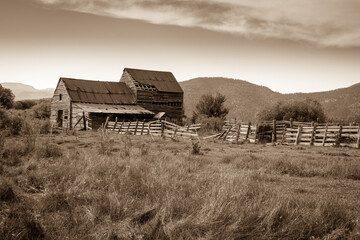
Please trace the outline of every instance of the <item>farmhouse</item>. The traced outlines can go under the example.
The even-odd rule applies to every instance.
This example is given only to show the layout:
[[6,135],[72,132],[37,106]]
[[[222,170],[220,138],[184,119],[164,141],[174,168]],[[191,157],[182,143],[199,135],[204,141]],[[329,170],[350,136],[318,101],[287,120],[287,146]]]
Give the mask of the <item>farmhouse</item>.
[[157,114],[160,112],[166,113],[170,121],[179,122],[184,115],[183,102],[183,91],[173,74],[171,72],[153,71],[137,69],[125,68],[121,77],[120,82],[126,83],[134,94],[136,98],[136,103],[144,108]]
[[153,117],[154,113],[136,104],[136,97],[126,84],[121,82],[111,82],[95,81],[65,78],[60,78],[51,101],[51,113],[50,120],[56,127],[71,128],[86,128],[98,129],[108,116],[112,119],[118,118],[118,121],[138,119],[148,119]]

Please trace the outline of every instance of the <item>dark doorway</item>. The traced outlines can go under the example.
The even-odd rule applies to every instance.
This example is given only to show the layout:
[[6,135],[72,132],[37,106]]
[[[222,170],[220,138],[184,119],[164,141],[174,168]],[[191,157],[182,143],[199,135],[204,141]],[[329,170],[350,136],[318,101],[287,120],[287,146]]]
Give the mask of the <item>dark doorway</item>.
[[58,110],[57,121],[57,123],[58,127],[62,127],[63,125],[63,110]]

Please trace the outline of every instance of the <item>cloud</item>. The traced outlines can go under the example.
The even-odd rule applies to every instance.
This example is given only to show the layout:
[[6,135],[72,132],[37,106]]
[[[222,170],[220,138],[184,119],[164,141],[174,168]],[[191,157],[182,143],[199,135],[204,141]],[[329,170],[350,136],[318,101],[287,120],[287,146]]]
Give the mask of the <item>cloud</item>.
[[326,47],[360,47],[360,2],[356,0],[314,0],[274,0],[270,1],[266,0],[192,0],[36,0],[51,7],[119,18],[126,18],[142,20],[157,24],[166,24],[190,27],[199,27],[215,31],[227,32],[252,37],[287,39],[298,41],[303,41]]

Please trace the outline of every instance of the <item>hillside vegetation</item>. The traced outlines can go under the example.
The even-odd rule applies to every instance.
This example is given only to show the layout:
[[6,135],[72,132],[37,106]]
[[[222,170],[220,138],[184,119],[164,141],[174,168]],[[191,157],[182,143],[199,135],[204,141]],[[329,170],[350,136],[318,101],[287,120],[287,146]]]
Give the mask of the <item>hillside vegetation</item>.
[[34,99],[51,98],[53,94],[54,90],[55,89],[46,89],[40,90],[33,87],[29,85],[18,83],[0,83],[4,88],[9,88],[13,92],[15,96],[15,100],[27,100]]
[[256,85],[242,80],[238,80],[223,78],[197,78],[179,83],[184,91],[184,98],[185,114],[190,118],[197,103],[203,94],[219,92],[227,97],[225,104],[229,109],[229,113],[228,118],[235,118],[246,121],[254,121],[258,112],[274,105],[278,102],[301,101],[308,98],[318,101],[323,107],[326,115],[329,119],[337,121],[353,121],[357,118],[360,118],[360,83],[350,87],[331,91],[312,93],[283,94],[275,92],[265,87]]
[[0,198],[0,239],[210,239],[359,239],[360,235],[360,180],[360,152],[356,149],[252,145],[248,144],[238,145],[212,141],[195,144],[188,140],[156,138],[152,140],[150,136],[107,135],[102,132],[66,132],[53,136],[33,134],[1,139]]

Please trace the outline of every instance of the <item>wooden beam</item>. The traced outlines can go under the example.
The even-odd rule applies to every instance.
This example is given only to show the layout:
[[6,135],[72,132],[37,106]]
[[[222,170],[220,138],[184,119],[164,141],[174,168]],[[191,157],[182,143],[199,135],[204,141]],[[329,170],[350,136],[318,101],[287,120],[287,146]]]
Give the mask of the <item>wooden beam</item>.
[[315,138],[316,128],[317,128],[316,124],[313,123],[315,122],[312,123],[313,127],[311,135],[310,144],[312,147],[314,144]]
[[109,118],[109,116],[107,116],[104,127],[106,129],[108,124]]
[[142,123],[141,134],[142,136],[143,134],[143,132],[145,124],[145,118]]
[[128,126],[126,130],[126,133],[124,134],[128,134],[130,128],[131,122],[132,121],[128,122]]
[[114,132],[117,124],[118,118],[116,117],[114,127],[113,125],[113,130]]
[[298,130],[296,137],[295,145],[299,145],[301,141],[301,138],[302,126],[300,126],[299,125]]
[[118,132],[120,134],[122,129],[123,123],[124,125],[124,119],[120,125]]
[[236,142],[238,142],[240,136],[241,128],[241,122],[239,122],[238,125],[238,129],[236,138]]
[[83,112],[84,128],[85,132],[87,129],[86,125],[86,121],[85,112]]
[[277,138],[276,133],[277,135],[276,130],[276,120],[273,120],[273,126],[272,141],[273,143],[277,141]]
[[245,140],[247,140],[249,136],[251,128],[251,122],[249,122],[248,125],[248,127],[246,135]]
[[223,141],[226,140],[227,137],[229,133],[233,126],[230,126],[228,130],[226,132],[224,136]]
[[281,144],[283,144],[285,138],[286,132],[287,131],[286,124],[285,125],[283,129],[282,137]]
[[358,150],[360,147],[360,124],[358,128],[358,133],[357,146]]
[[161,138],[163,136],[165,127],[165,124],[163,120],[159,120],[161,121]]
[[326,138],[327,138],[328,124],[326,124],[325,129],[324,135],[322,143],[322,146],[325,146]]
[[134,135],[136,135],[138,127],[138,120],[136,120],[136,123]]
[[259,126],[258,122],[255,126],[255,137],[254,142],[255,144],[258,137]]

